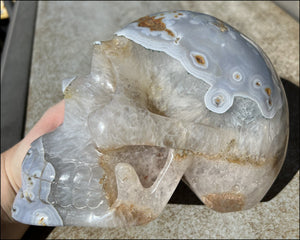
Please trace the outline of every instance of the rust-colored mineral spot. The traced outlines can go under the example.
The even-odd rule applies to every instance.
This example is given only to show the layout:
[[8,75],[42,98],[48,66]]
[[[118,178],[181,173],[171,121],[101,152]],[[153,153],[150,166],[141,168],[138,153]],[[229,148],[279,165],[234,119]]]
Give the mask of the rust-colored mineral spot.
[[229,212],[238,211],[242,210],[245,202],[245,197],[244,195],[240,193],[229,192],[225,192],[223,193],[209,194],[205,196],[204,195],[201,199],[205,204],[205,205],[214,210],[220,212]]
[[122,203],[120,205],[115,208],[116,212],[116,214],[123,218],[129,223],[133,223],[137,225],[141,225],[145,224],[149,222],[155,218],[155,216],[150,209],[139,207],[132,204]]
[[167,29],[165,23],[161,20],[165,18],[163,17],[156,19],[155,20],[155,16],[149,17],[151,16],[146,16],[137,20],[139,28],[140,27],[146,27],[150,29],[152,31],[164,31],[168,33],[168,35],[172,36],[173,37],[175,36],[173,32],[171,30]]
[[221,102],[221,100],[218,96],[215,100],[216,105],[219,106]]
[[178,15],[184,15],[182,13],[178,13]]
[[271,89],[269,88],[265,88],[265,92],[266,92],[268,96],[271,96]]
[[105,181],[105,175],[104,173],[103,178],[102,176],[99,180],[99,184],[103,185]]
[[168,34],[169,35],[173,37],[175,36],[173,32],[171,30],[167,29],[165,30]]
[[213,23],[215,26],[219,28],[221,32],[227,32],[228,30],[228,29],[223,22],[219,21],[217,21]]
[[165,23],[161,22],[163,21],[161,20],[165,18],[163,17],[156,19],[155,20],[155,16],[149,17],[151,16],[146,16],[137,20],[139,28],[140,27],[147,27],[152,31],[164,31],[166,28]]
[[40,218],[40,219],[38,223],[39,225],[46,226],[46,223],[44,221],[44,217]]
[[194,56],[196,61],[200,64],[203,65],[205,65],[205,60],[203,56],[197,55],[195,56]]
[[272,104],[272,100],[270,99],[269,98],[268,103],[271,107]]
[[175,41],[176,45],[179,41],[180,39],[178,36]]
[[261,86],[260,82],[257,81],[255,84],[256,84],[256,86],[260,87]]
[[188,150],[178,150],[178,151],[174,158],[175,161],[181,161],[185,159],[190,155],[193,155],[194,153]]

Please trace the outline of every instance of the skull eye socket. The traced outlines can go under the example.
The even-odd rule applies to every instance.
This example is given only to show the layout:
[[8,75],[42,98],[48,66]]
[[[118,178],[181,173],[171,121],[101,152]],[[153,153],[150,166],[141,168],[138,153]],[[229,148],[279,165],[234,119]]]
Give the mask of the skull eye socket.
[[156,103],[151,100],[152,99],[147,98],[146,105],[147,110],[154,114],[166,117],[168,117],[166,113],[160,109],[159,108]]

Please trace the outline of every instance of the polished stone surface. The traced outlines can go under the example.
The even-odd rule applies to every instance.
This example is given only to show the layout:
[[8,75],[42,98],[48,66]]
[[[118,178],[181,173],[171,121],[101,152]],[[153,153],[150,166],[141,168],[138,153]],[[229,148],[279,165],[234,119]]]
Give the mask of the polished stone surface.
[[249,239],[295,239],[299,237],[299,193],[298,186],[299,172],[293,180],[277,197],[270,201],[262,203],[251,209],[240,212],[220,214],[204,206],[186,205],[178,205],[168,204],[160,217],[147,225],[143,226],[127,228],[113,229],[74,227],[58,227],[49,235],[48,239],[72,239],[70,238],[81,239],[85,238],[92,239],[136,239],[140,238],[145,239],[150,238],[161,239],[165,238],[186,239]]
[[30,83],[27,114],[26,133],[35,124],[45,110],[64,97],[61,91],[61,81],[66,78],[70,78],[75,74],[85,75],[89,73],[92,53],[92,45],[94,41],[110,40],[115,32],[130,22],[148,14],[165,10],[176,10],[180,9],[197,11],[212,15],[226,22],[256,42],[268,55],[280,77],[291,81],[299,86],[299,24],[273,3],[269,2],[193,2],[131,2],[115,2],[40,2],[38,9]]
[[[38,12],[32,64],[27,114],[26,132],[30,129],[42,115],[47,108],[62,99],[61,86],[61,81],[76,74],[84,75],[88,73],[91,60],[93,42],[99,40],[107,40],[111,38],[113,33],[129,22],[148,14],[160,11],[182,9],[203,12],[214,16],[228,23],[255,41],[266,53],[273,63],[280,77],[288,80],[299,86],[299,24],[271,2],[229,2],[224,2],[83,2],[40,2]],[[57,228],[50,234],[49,239],[74,238],[299,238],[299,171],[285,187],[284,185],[282,191],[268,202],[264,202],[249,210],[242,212],[221,214],[213,211],[202,205],[169,204],[158,219],[145,226],[126,229],[111,229],[72,227],[63,227]]]

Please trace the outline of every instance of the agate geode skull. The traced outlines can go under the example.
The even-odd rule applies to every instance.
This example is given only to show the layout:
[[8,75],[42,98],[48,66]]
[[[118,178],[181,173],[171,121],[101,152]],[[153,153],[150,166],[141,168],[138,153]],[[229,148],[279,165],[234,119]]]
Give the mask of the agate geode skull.
[[208,207],[220,212],[238,211],[250,208],[259,202],[273,183],[284,161],[288,137],[288,107],[283,87],[270,61],[259,47],[245,36],[227,24],[211,16],[188,11],[175,11],[159,13],[143,17],[120,30],[111,41],[95,42],[90,75],[64,80],[63,87],[65,98],[65,119],[63,125],[53,132],[45,135],[35,141],[24,160],[22,168],[22,186],[15,200],[12,211],[13,217],[20,222],[37,225],[72,225],[110,227],[144,224],[154,219],[161,213],[182,177],[187,184]]

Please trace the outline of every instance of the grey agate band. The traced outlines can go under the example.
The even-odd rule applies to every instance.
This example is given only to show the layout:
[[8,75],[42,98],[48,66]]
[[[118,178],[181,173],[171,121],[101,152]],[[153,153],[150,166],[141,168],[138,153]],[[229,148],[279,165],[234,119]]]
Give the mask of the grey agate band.
[[[44,150],[42,141],[42,137],[40,137],[31,144],[31,147],[24,160],[22,166],[22,186],[15,199],[12,209],[12,217],[16,220],[20,222],[33,225],[56,226],[63,226],[63,222],[60,216],[56,210],[48,200],[48,197],[51,190],[51,183],[54,179],[55,175],[55,171],[52,165],[44,159]],[[30,212],[33,214],[28,214]]]

